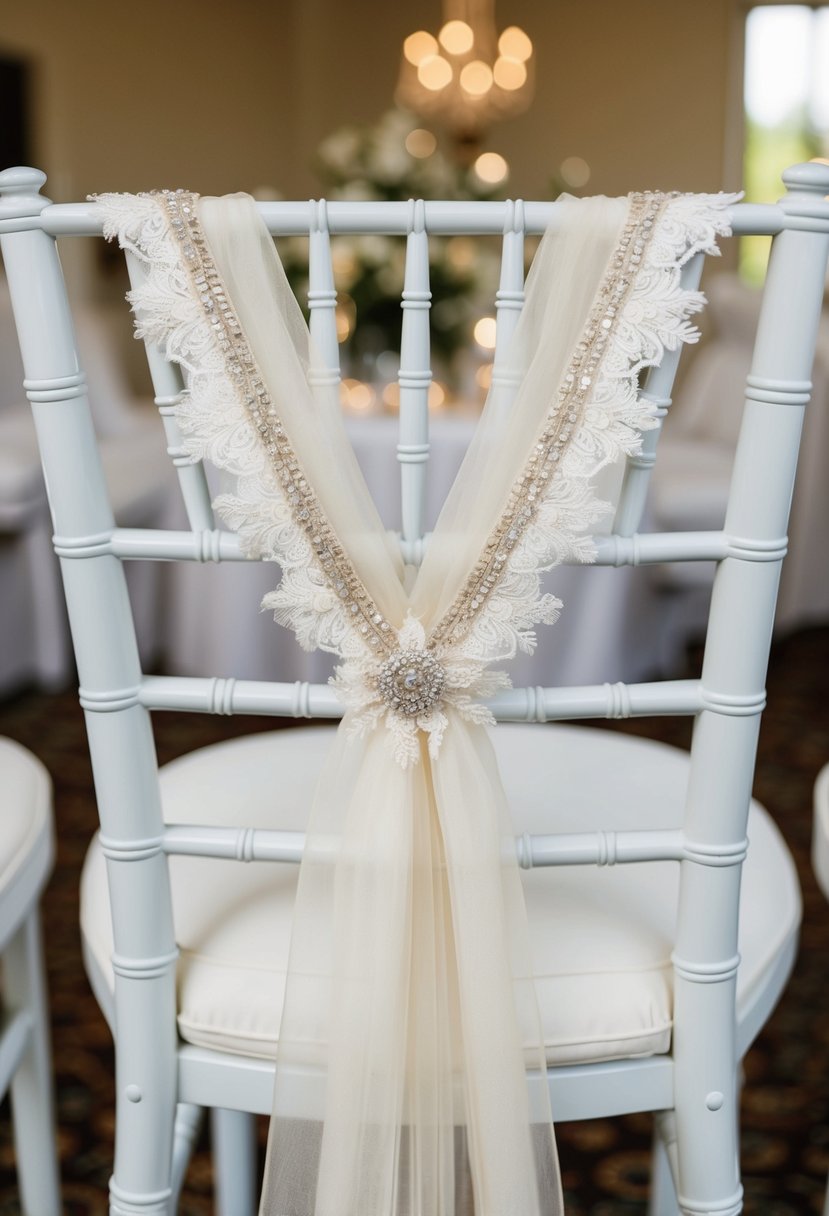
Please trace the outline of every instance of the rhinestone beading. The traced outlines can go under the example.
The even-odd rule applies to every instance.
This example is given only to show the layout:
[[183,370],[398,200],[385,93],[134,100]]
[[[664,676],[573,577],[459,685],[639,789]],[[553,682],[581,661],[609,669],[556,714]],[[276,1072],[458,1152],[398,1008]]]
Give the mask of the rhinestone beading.
[[548,409],[542,429],[521,472],[513,484],[506,503],[479,559],[458,595],[431,632],[430,645],[457,643],[467,634],[477,613],[506,573],[510,555],[539,510],[557,468],[583,421],[584,413],[625,302],[633,286],[646,246],[655,231],[656,223],[670,195],[649,192],[631,195],[628,219],[598,291],[584,329],[553,402]]
[[381,698],[392,710],[406,717],[413,717],[432,708],[441,698],[445,683],[445,673],[438,661],[427,651],[397,650],[383,663],[377,677],[377,688]]
[[349,622],[367,648],[377,656],[391,653],[396,643],[395,631],[380,612],[363,584],[306,477],[277,412],[207,244],[197,213],[198,196],[185,190],[154,192],[166,209],[170,229],[181,248],[192,287],[223,358],[229,378],[235,386],[255,435],[264,447],[295,522],[304,532],[311,546],[319,571],[340,602],[347,606]]
[[[459,642],[466,636],[475,617],[506,573],[510,555],[537,514],[561,460],[580,428],[588,401],[624,305],[664,205],[672,195],[647,193],[631,195],[629,217],[563,379],[523,469],[513,484],[497,524],[491,532],[481,556],[450,607],[429,635],[430,647]],[[365,646],[378,657],[395,655],[396,632],[380,613],[360,579],[307,480],[282,425],[209,250],[197,216],[197,196],[183,191],[163,191],[158,195],[166,206],[171,230],[180,245],[191,282],[257,436],[265,448],[296,523],[304,530],[312,547],[318,567],[329,586],[349,610],[349,619]]]

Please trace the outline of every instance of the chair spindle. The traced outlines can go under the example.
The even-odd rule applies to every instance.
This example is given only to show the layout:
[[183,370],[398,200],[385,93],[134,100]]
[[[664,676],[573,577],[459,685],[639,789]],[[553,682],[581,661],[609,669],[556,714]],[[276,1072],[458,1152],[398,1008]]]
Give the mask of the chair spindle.
[[429,314],[431,302],[428,237],[425,224],[425,208],[422,200],[410,200],[410,217],[407,241],[405,277],[401,304],[403,312],[399,379],[400,395],[399,431],[397,458],[401,466],[401,508],[403,541],[413,545],[422,538],[427,463],[429,458],[429,420],[428,401],[431,382]]
[[[176,408],[180,401],[184,385],[183,376],[178,366],[167,361],[162,351],[153,343],[145,339],[144,344],[157,407],[164,427],[167,443],[167,451],[175,468],[188,522],[193,532],[209,531],[215,528],[210,492],[203,463],[187,453],[176,417]],[[125,256],[131,286],[135,291],[144,281],[147,275],[144,267],[134,254],[127,252]]]
[[309,235],[309,278],[308,305],[310,313],[311,363],[308,380],[316,391],[338,394],[341,373],[336,323],[336,305],[337,295],[334,281],[326,200],[311,200],[311,219]]

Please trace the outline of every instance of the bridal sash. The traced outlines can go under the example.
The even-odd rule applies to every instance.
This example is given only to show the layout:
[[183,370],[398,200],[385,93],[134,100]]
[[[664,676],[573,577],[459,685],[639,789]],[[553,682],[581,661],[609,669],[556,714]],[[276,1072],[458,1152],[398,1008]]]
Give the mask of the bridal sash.
[[381,525],[348,441],[335,389],[312,387],[314,358],[307,328],[252,199],[242,195],[210,199],[180,192],[99,197],[106,231],[145,264],[146,278],[131,294],[138,330],[184,368],[187,387],[177,414],[189,451],[228,473],[231,487],[214,505],[250,556],[279,562],[282,582],[263,602],[308,650],[319,646],[341,657],[334,685],[347,708],[315,795],[300,869],[261,1213],[280,1216],[556,1216],[563,1207],[525,907],[509,814],[487,730],[493,720],[483,701],[507,682],[491,665],[533,648],[537,624],[554,622],[562,605],[540,589],[540,574],[566,559],[589,562],[623,456],[636,453],[653,418],[638,392],[638,375],[670,349],[698,338],[690,319],[704,300],[679,282],[682,264],[726,233],[732,196],[636,194],[620,199],[561,199],[529,273],[525,306],[508,355],[508,375],[490,393],[474,438],[417,572],[403,568],[398,546]]

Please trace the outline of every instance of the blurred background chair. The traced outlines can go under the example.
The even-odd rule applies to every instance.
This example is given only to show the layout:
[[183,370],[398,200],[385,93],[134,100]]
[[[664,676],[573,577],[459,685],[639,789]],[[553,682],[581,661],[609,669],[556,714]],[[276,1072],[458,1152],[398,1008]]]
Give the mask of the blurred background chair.
[[[708,282],[704,342],[678,389],[666,422],[651,486],[650,523],[655,530],[703,530],[723,527],[733,460],[741,421],[741,388],[748,373],[763,294],[731,274],[720,274]],[[807,410],[788,532],[790,549],[782,571],[775,630],[782,633],[829,620],[829,562],[825,558],[829,497],[829,317],[822,315],[812,378],[812,407]],[[715,570],[712,563],[701,563],[660,568],[651,591],[662,601],[656,613],[662,654],[662,670],[669,673],[681,663],[688,642],[702,637]]]
[[[812,849],[812,864],[815,877],[824,896],[829,900],[829,763],[819,772],[814,789]],[[829,1216],[829,1184],[824,1209],[824,1216]]]
[[[49,689],[63,687],[72,679],[74,665],[58,565],[52,547],[52,532],[33,423],[23,386],[23,370],[16,338],[7,284],[0,275],[0,564],[0,696],[28,683]],[[174,478],[151,402],[139,399],[130,388],[110,311],[103,305],[87,304],[77,309],[74,320],[101,446],[101,456],[116,517],[124,527],[162,526],[170,509]],[[152,664],[162,646],[162,580],[158,567],[145,563],[129,571],[140,650],[145,663]]]
[[62,1209],[60,1201],[49,1032],[49,1016],[38,904],[54,863],[51,780],[43,765],[22,746],[0,737],[0,952],[2,956],[2,1026],[0,1030],[0,1094],[11,1092],[15,1152],[23,1216],[60,1216]]
[[814,790],[812,850],[812,862],[814,873],[823,894],[829,899],[829,763],[818,774]]

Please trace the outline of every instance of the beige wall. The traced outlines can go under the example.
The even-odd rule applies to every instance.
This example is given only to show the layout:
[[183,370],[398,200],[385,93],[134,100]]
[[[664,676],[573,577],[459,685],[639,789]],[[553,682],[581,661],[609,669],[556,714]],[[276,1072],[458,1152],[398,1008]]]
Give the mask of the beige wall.
[[[0,24],[0,48],[28,53],[36,60],[36,158],[49,172],[52,197],[63,199],[102,189],[137,189],[177,183],[204,193],[272,186],[289,195],[307,196],[317,188],[308,163],[319,140],[343,121],[371,120],[391,102],[402,38],[419,24],[434,29],[439,25],[440,0],[405,4],[384,0],[141,0],[105,4],[98,0],[30,0],[14,6],[7,2]],[[513,171],[509,192],[526,196],[548,195],[552,176],[565,155],[581,156],[592,166],[591,192],[621,193],[633,188],[714,189],[735,184],[724,177],[732,33],[737,0],[499,0],[498,25],[517,22],[531,34],[537,49],[537,97],[529,113],[494,130],[488,145],[508,155]]]
[[131,0],[105,4],[98,0],[26,0],[13,9],[9,1],[0,23],[0,47],[32,54],[36,65],[36,157],[49,174],[51,195],[63,199],[102,189],[135,190],[180,183],[202,193],[255,188],[260,173],[292,159],[290,53],[293,37],[290,5],[260,3],[255,0]]
[[[589,190],[615,194],[643,188],[707,190],[737,183],[723,181],[729,88],[739,110],[741,83],[730,69],[738,26],[738,0],[511,0],[502,0],[495,9],[499,27],[515,22],[532,36],[537,50],[536,99],[528,113],[493,130],[489,145],[509,158],[513,172],[509,191],[527,197],[549,194],[550,179],[565,156],[582,156],[594,170]],[[409,6],[374,0],[338,4],[329,0],[309,0],[297,25],[303,78],[296,94],[302,101],[302,145],[313,148],[340,118],[369,119],[386,105],[393,91],[401,39],[419,25],[435,30],[440,24],[438,1]]]

